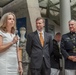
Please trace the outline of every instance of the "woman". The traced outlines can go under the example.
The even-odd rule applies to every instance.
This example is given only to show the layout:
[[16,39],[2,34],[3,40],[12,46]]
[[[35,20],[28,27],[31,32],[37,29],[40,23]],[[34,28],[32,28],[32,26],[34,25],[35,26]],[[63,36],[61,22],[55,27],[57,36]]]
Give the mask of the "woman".
[[22,69],[22,65],[21,60],[22,62],[21,55],[21,50],[19,50],[18,44],[18,40],[19,40],[18,36],[15,35],[16,25],[16,18],[14,14],[10,12],[9,12],[5,14],[4,14],[1,19],[0,28],[0,75],[20,75],[18,74],[22,75],[23,70]]

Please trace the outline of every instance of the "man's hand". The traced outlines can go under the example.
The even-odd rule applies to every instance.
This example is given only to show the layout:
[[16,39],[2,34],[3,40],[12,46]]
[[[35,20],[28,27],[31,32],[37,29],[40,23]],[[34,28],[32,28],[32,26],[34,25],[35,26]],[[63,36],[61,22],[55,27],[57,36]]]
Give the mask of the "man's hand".
[[76,56],[69,56],[68,59],[74,62],[76,62]]

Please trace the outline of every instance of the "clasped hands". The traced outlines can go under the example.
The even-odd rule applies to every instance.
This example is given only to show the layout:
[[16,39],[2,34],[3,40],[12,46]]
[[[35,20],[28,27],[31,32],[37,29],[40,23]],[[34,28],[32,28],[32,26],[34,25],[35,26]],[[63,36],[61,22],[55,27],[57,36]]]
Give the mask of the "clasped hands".
[[74,62],[76,62],[76,56],[69,56],[68,59]]

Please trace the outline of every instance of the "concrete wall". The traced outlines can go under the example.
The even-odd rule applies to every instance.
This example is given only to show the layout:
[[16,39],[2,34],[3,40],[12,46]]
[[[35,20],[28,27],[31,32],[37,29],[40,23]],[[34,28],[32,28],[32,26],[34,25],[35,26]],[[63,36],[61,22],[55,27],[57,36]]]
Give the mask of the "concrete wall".
[[51,35],[53,35],[53,38],[56,33],[61,31],[60,28],[61,27],[52,21],[53,20],[48,19],[48,25],[51,25],[49,26],[53,25],[54,27],[54,31],[52,32],[55,32]]
[[[38,5],[38,0],[34,0],[31,2],[28,1],[30,0],[18,0],[20,1],[16,0],[12,2],[4,7],[3,8],[2,14],[3,12],[3,14],[7,12],[11,12],[10,11],[15,13],[16,17],[19,18],[26,17],[26,24],[27,22],[26,26],[27,24],[27,29],[28,33],[29,33],[35,30],[35,19],[40,16],[42,16],[40,14],[39,3]],[[59,26],[52,21],[53,20],[47,20],[49,21],[49,25],[54,25],[55,31],[54,30],[55,33],[60,31],[60,26]]]
[[17,18],[27,17],[26,18],[26,24],[28,27],[27,31],[28,30],[29,33],[30,31],[31,33],[32,29],[29,16],[28,13],[26,0],[14,0],[14,1],[4,7],[3,8],[3,14],[7,12],[14,12]]

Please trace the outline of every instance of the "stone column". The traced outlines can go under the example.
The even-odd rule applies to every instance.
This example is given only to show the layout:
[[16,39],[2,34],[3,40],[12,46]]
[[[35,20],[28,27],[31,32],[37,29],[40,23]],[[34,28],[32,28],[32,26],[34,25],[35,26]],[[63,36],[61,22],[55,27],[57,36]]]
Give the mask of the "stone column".
[[[26,0],[27,6],[29,17],[28,16],[29,20],[30,24],[31,24],[32,30],[33,31],[37,30],[36,29],[36,25],[35,22],[36,18],[41,16],[40,13],[39,5],[38,0],[31,0],[33,1]],[[27,26],[27,33],[29,33],[29,26],[31,25],[28,25]]]
[[[71,15],[70,4],[70,0],[60,0],[60,23],[61,29],[61,33],[64,34],[68,32],[69,32],[69,30],[68,21],[71,20]],[[64,60],[64,56],[62,59],[62,68],[63,66],[62,70],[62,74],[60,75],[65,75],[65,70],[64,72],[65,67]]]
[[60,20],[61,30],[62,34],[69,32],[68,21],[71,20],[71,15],[70,4],[70,0],[60,0]]

